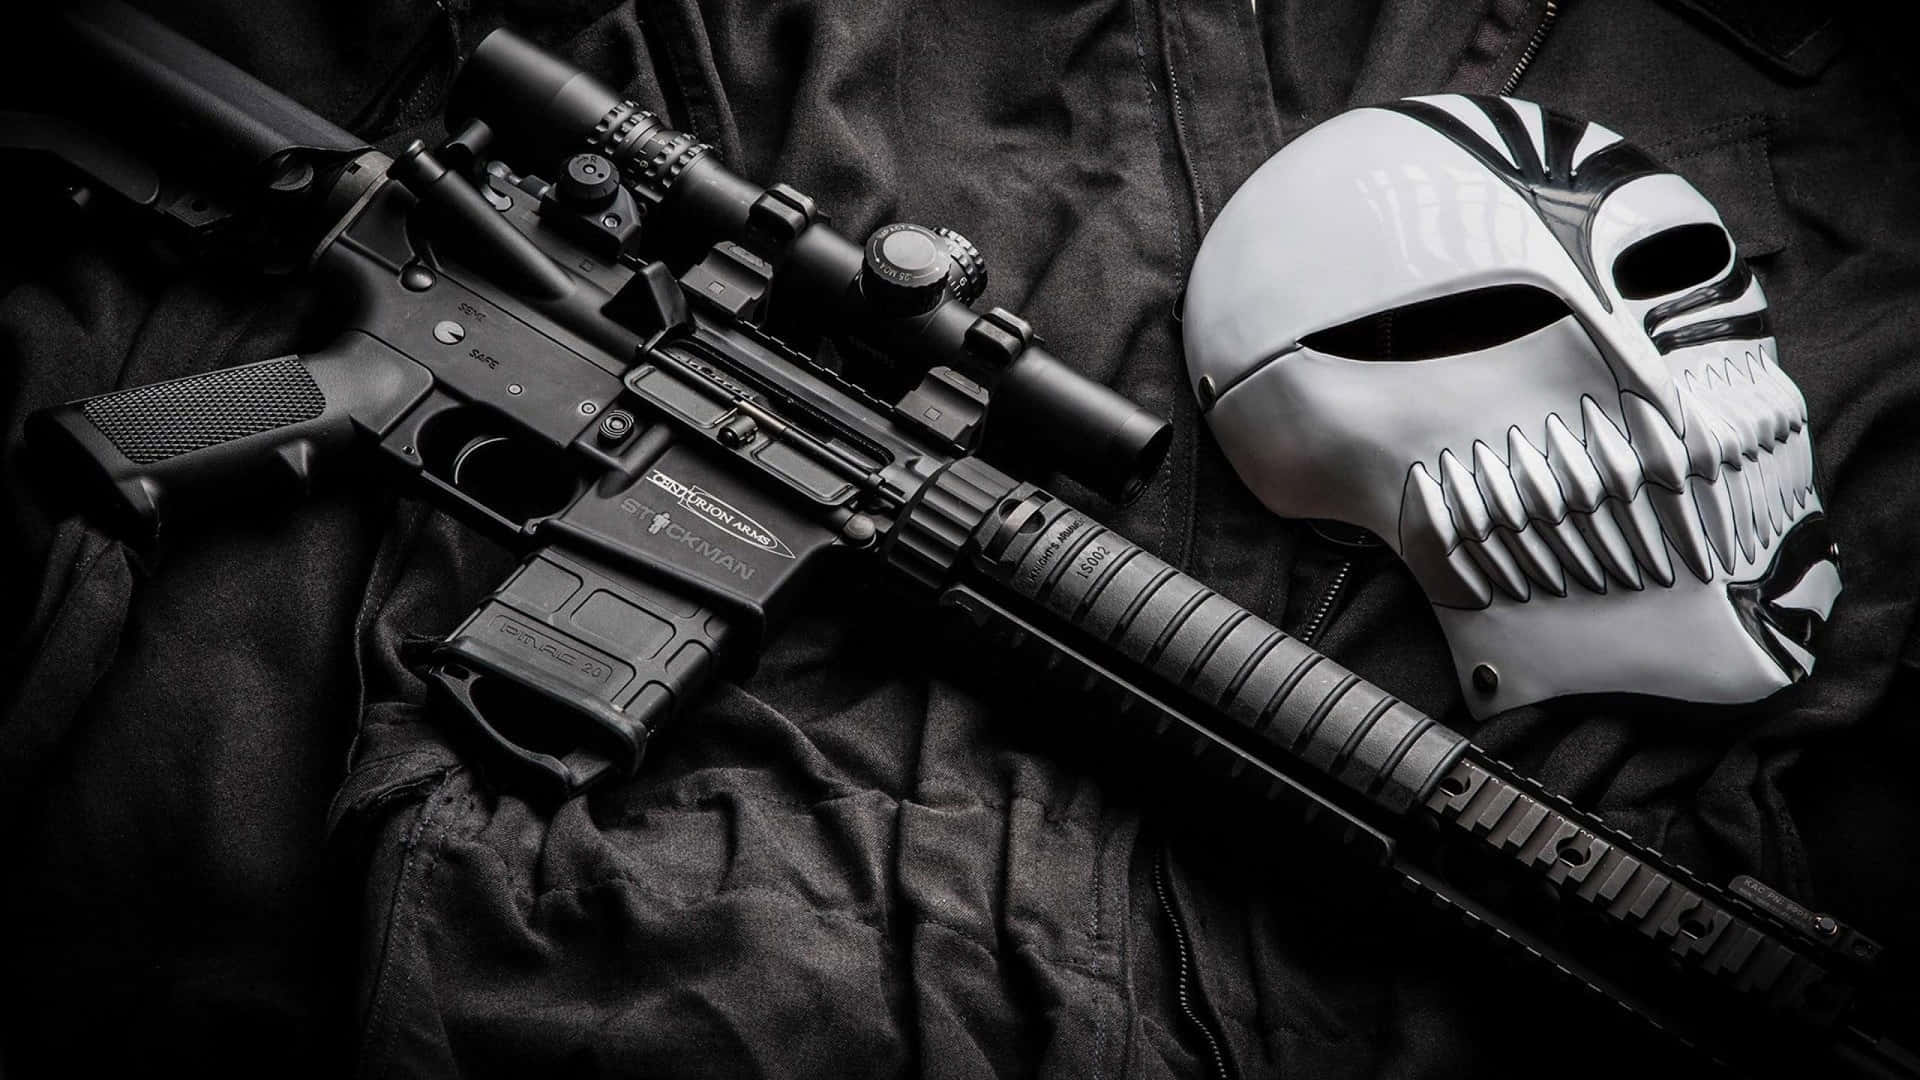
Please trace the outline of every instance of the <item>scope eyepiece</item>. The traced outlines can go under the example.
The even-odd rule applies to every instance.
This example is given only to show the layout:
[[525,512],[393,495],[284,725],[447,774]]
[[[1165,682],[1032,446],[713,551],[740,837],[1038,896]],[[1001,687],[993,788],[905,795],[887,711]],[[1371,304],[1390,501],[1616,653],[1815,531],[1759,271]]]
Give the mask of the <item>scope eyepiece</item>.
[[622,100],[619,95],[585,72],[504,28],[489,34],[472,51],[451,89],[447,106],[447,120],[453,130],[475,119],[482,120],[516,147],[545,159],[588,149],[588,141],[597,126]]
[[590,75],[508,30],[491,32],[473,51],[451,89],[447,111],[448,124],[454,129],[480,119],[507,144],[546,162],[589,151],[612,159],[629,181],[650,187],[659,199],[693,160],[710,149],[692,135],[674,130],[651,112],[624,98]]

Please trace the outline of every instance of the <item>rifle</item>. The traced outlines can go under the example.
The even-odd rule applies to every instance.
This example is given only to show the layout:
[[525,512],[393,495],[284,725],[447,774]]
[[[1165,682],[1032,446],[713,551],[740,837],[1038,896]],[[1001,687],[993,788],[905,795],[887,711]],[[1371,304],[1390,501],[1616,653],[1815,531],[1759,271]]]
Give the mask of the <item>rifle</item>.
[[[27,435],[37,468],[89,513],[132,540],[157,545],[173,522],[245,491],[303,490],[342,460],[368,459],[524,557],[508,579],[453,631],[419,652],[423,673],[503,783],[550,801],[635,773],[656,733],[717,673],[742,672],[793,596],[827,559],[855,559],[1265,806],[1325,829],[1414,895],[1461,916],[1716,1059],[1739,1066],[1842,1065],[1861,1074],[1920,1076],[1920,1061],[1881,1035],[1866,990],[1880,947],[1863,933],[1744,876],[1722,888],[1665,859],[1017,474],[1048,468],[1114,500],[1137,494],[1165,456],[1170,426],[1051,355],[1017,314],[975,310],[986,262],[959,234],[897,222],[850,241],[799,190],[744,181],[695,138],[505,30],[478,45],[453,89],[447,143],[387,157],[167,29],[117,4],[85,4],[61,17],[71,46],[118,96],[166,123],[168,165],[181,156],[235,182],[211,196],[72,121],[6,116],[0,146],[46,153],[196,243],[249,238],[274,262],[294,256],[347,301],[342,333],[323,349],[78,400],[32,416]],[[1524,889],[1550,893],[1552,919],[1510,899]],[[838,367],[813,346],[839,342]]]

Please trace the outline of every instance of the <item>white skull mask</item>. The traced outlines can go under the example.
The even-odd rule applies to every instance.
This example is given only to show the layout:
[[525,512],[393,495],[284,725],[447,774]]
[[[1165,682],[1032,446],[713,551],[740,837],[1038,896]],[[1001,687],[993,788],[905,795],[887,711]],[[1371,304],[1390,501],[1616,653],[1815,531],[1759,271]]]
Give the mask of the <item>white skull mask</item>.
[[1437,610],[1469,705],[1479,716],[1567,694],[1633,692],[1698,702],[1754,701],[1810,673],[1812,641],[1841,587],[1817,492],[1804,399],[1779,364],[1764,297],[1713,208],[1691,185],[1609,131],[1514,99],[1445,95],[1350,111],[1308,131],[1258,169],[1221,211],[1194,263],[1184,314],[1188,372],[1213,430],[1241,477],[1272,511],[1288,516],[1337,520],[1372,531],[1399,552]]

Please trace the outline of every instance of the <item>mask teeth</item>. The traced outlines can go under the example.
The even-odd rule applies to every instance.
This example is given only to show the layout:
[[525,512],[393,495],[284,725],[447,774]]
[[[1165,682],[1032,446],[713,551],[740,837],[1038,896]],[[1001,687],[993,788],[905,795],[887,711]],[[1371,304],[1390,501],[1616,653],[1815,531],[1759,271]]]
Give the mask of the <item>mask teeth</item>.
[[1416,463],[1410,470],[1403,494],[1400,528],[1401,554],[1434,604],[1469,609],[1484,608],[1491,600],[1491,587],[1470,556],[1460,550],[1460,538],[1448,508],[1443,488],[1428,472],[1424,464]]
[[1806,450],[1804,444],[1809,441],[1791,438],[1786,443],[1774,450],[1775,462],[1781,466],[1782,480],[1789,498],[1793,500],[1793,506],[1788,510],[1791,514],[1804,507],[1805,489],[1808,483],[1805,471]]
[[1799,444],[1802,473],[1802,485],[1808,500],[1815,500],[1818,479],[1810,432],[1804,432]]
[[1789,429],[1785,422],[1785,410],[1775,396],[1771,381],[1752,359],[1752,353],[1745,353],[1742,358],[1757,375],[1752,382],[1736,387],[1736,396],[1753,422],[1756,439],[1755,444],[1756,453],[1763,453],[1784,440]]
[[1468,537],[1475,540],[1484,540],[1491,532],[1493,524],[1484,501],[1479,493],[1472,473],[1448,450],[1443,450],[1440,459],[1441,481],[1446,500],[1456,526]]
[[[1523,602],[1531,598],[1531,587],[1517,563],[1501,542],[1492,538],[1497,524],[1474,474],[1449,449],[1440,456],[1441,484],[1447,506],[1461,537],[1461,547],[1489,582],[1512,599]],[[1484,443],[1477,443],[1474,452],[1476,463],[1484,474],[1494,470],[1509,484],[1505,467]],[[1511,509],[1518,509],[1518,491],[1512,494]],[[1489,485],[1497,482],[1490,476]]]
[[1516,425],[1508,432],[1508,465],[1532,526],[1527,532],[1536,534],[1551,550],[1559,566],[1572,572],[1575,579],[1591,591],[1604,592],[1605,580],[1597,560],[1575,528],[1567,520],[1570,509],[1560,482],[1547,458],[1527,440]]
[[[1584,397],[1581,404],[1586,451],[1612,501],[1605,506],[1618,534],[1632,551],[1635,562],[1661,587],[1669,586],[1674,582],[1673,570],[1650,499],[1643,494],[1643,476],[1641,462],[1627,438],[1592,397]],[[1637,572],[1632,587],[1639,588]]]
[[1741,455],[1750,461],[1757,459],[1759,446],[1765,437],[1762,420],[1749,392],[1752,380],[1746,379],[1732,359],[1723,359],[1717,363],[1709,362],[1706,369],[1705,388],[1717,407],[1714,411],[1723,416],[1735,431]]
[[1777,487],[1776,491],[1786,523],[1790,524],[1799,509],[1796,499],[1798,446],[1780,445],[1770,451],[1774,475]]
[[1719,460],[1728,469],[1739,471],[1745,467],[1746,459],[1740,449],[1739,436],[1732,426],[1717,414],[1709,414],[1707,419],[1715,440],[1721,449]]
[[1788,451],[1794,470],[1794,492],[1797,503],[1803,510],[1812,494],[1813,478],[1811,441],[1810,438],[1800,440],[1790,446]]
[[1747,563],[1753,561],[1758,550],[1757,531],[1751,490],[1747,485],[1745,477],[1747,470],[1723,472],[1724,482],[1728,486],[1737,542]]
[[[1636,380],[1622,382],[1623,395],[1635,397],[1650,416],[1658,418],[1677,440],[1684,432],[1685,420],[1679,387],[1670,377],[1653,384],[1649,384]],[[1647,462],[1647,470],[1650,476],[1654,465]],[[1629,416],[1628,422],[1631,426],[1634,420]],[[1629,434],[1634,432],[1630,425]]]
[[1598,593],[1606,592],[1606,580],[1603,568],[1570,514],[1567,519],[1550,525],[1543,524],[1536,529],[1558,557],[1561,565],[1571,572],[1575,579],[1588,590]]
[[1658,485],[1649,485],[1646,490],[1662,528],[1687,567],[1704,583],[1712,579],[1712,555],[1691,494],[1685,490],[1673,491]]
[[1568,508],[1562,491],[1545,456],[1528,441],[1516,425],[1508,431],[1508,468],[1520,497],[1522,506],[1529,519],[1542,523],[1551,523],[1563,519]]
[[1546,426],[1548,459],[1553,476],[1569,507],[1583,514],[1590,514],[1598,507],[1607,494],[1604,483],[1587,450],[1556,413],[1548,416]]
[[1631,500],[1641,485],[1642,473],[1640,462],[1627,439],[1591,397],[1584,397],[1581,404],[1586,450],[1594,464],[1607,494],[1624,502]]
[[1805,401],[1798,387],[1786,372],[1770,359],[1770,355],[1764,342],[1756,346],[1756,354],[1760,361],[1762,370],[1766,372],[1779,397],[1780,406],[1788,431],[1788,438],[1801,433],[1805,425]]
[[1483,499],[1494,523],[1516,532],[1526,529],[1527,517],[1518,491],[1504,461],[1485,443],[1477,440],[1473,448],[1475,485]]
[[1710,420],[1702,411],[1695,395],[1692,377],[1689,372],[1686,379],[1687,391],[1683,396],[1683,410],[1686,418],[1687,432],[1684,442],[1688,452],[1688,471],[1691,476],[1711,479],[1717,477],[1726,451]]
[[1651,399],[1630,391],[1620,394],[1623,423],[1616,423],[1592,396],[1581,399],[1582,440],[1557,413],[1545,419],[1543,452],[1517,427],[1508,428],[1505,459],[1484,441],[1474,442],[1469,462],[1443,450],[1434,476],[1423,464],[1410,473],[1403,511],[1403,552],[1437,604],[1483,607],[1496,591],[1524,603],[1535,587],[1565,597],[1569,577],[1588,590],[1604,593],[1610,578],[1631,589],[1674,584],[1677,560],[1702,582],[1755,563],[1814,497],[1810,440],[1804,439],[1804,399],[1762,346],[1737,358],[1722,358],[1683,374],[1675,385],[1684,437]]
[[1648,480],[1676,494],[1683,489],[1689,462],[1687,448],[1676,431],[1647,400],[1634,393],[1622,393],[1621,402],[1631,446],[1638,457]]
[[1566,595],[1565,579],[1554,553],[1534,529],[1525,529],[1517,532],[1500,528],[1495,534],[1504,544],[1528,577],[1555,596],[1562,597]]
[[1503,544],[1490,535],[1478,540],[1470,538],[1464,540],[1462,546],[1491,582],[1512,599],[1525,603],[1531,596],[1531,587],[1515,560]]
[[1763,467],[1756,462],[1756,467],[1743,471],[1743,477],[1747,484],[1749,497],[1752,501],[1756,537],[1762,551],[1769,549],[1777,530],[1768,509],[1770,498],[1770,485],[1762,471]]
[[1758,486],[1757,495],[1766,517],[1773,537],[1777,537],[1784,531],[1790,517],[1784,500],[1784,491],[1778,463],[1769,444],[1760,451],[1757,463]]
[[1671,586],[1676,579],[1656,512],[1653,507],[1648,486],[1629,501],[1616,500],[1608,504],[1608,509],[1631,547],[1638,562],[1661,587]]
[[[1707,362],[1702,369],[1701,382],[1704,390],[1713,393],[1724,393],[1727,383],[1725,375],[1716,362]],[[1685,373],[1690,377],[1693,372],[1689,371]]]
[[[1774,395],[1766,435],[1751,458],[1740,456],[1738,466],[1726,462],[1712,484],[1696,483],[1694,489],[1702,522],[1723,567],[1734,573],[1760,562],[1807,508],[1818,505],[1814,485],[1811,443],[1803,420],[1797,433],[1788,421],[1798,403],[1792,394]],[[1755,355],[1756,386],[1773,379],[1761,365],[1764,351]],[[1717,414],[1707,413],[1707,421],[1715,432],[1724,432],[1723,426],[1714,423]],[[1776,441],[1775,435],[1785,429],[1786,441]],[[1752,397],[1747,402],[1750,411],[1758,400]],[[1716,406],[1733,402],[1723,399],[1711,403]]]
[[1768,444],[1762,455],[1768,458],[1769,474],[1775,481],[1775,497],[1781,500],[1781,506],[1790,520],[1794,511],[1793,491],[1797,469],[1793,461],[1797,447],[1791,442],[1784,444]]
[[1755,351],[1761,367],[1777,386],[1782,398],[1782,407],[1787,417],[1789,429],[1796,433],[1802,430],[1808,418],[1807,408],[1804,396],[1799,387],[1778,364],[1768,339],[1758,343]]
[[[1803,398],[1763,347],[1709,360],[1678,378],[1686,433],[1682,440],[1658,421],[1658,411],[1636,393],[1622,393],[1621,404],[1631,445],[1657,489],[1648,491],[1662,529],[1690,571],[1709,581],[1715,557],[1726,572],[1755,561],[1790,525],[1810,494],[1811,476],[1803,484],[1796,470],[1811,452],[1793,440],[1797,425],[1804,430]],[[1673,484],[1683,470],[1689,482]]]
[[1740,482],[1730,470],[1723,475],[1717,473],[1713,482],[1696,479],[1693,485],[1693,493],[1706,532],[1714,547],[1723,568],[1731,573],[1736,563],[1738,544],[1732,500],[1735,486]]
[[1643,588],[1643,580],[1635,561],[1636,555],[1612,512],[1597,510],[1589,513],[1574,513],[1569,517],[1588,545],[1604,565],[1608,573],[1628,588],[1638,590]]
[[[1568,519],[1578,532],[1580,544],[1617,580],[1631,589],[1642,589],[1642,580],[1629,546],[1611,515],[1599,513],[1599,507],[1607,496],[1606,486],[1586,448],[1556,413],[1549,415],[1546,426],[1549,464],[1569,507]],[[1602,592],[1606,583],[1602,580],[1588,587]]]
[[1797,429],[1797,404],[1785,390],[1783,373],[1765,359],[1765,352],[1756,345],[1756,350],[1745,354],[1749,369],[1754,377],[1754,386],[1767,406],[1767,419],[1772,423],[1771,435],[1774,444],[1785,444]]

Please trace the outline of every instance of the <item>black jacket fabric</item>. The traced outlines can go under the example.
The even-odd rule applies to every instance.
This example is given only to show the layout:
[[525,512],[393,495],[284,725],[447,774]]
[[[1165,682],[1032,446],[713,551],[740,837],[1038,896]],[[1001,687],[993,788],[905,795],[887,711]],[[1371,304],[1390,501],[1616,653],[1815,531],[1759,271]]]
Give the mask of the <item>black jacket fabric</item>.
[[[1063,493],[1217,589],[1714,878],[1750,871],[1920,956],[1920,884],[1903,840],[1920,821],[1910,770],[1919,517],[1920,181],[1910,83],[1868,13],[1793,3],[1490,0],[973,2],[373,0],[154,2],[161,18],[386,150],[434,137],[454,59],[496,25],[511,25],[699,133],[744,175],[809,192],[851,236],[893,219],[955,226],[990,257],[989,302],[1022,312],[1070,362],[1176,422],[1169,464],[1143,498],[1122,508]],[[327,315],[292,281],[151,258],[136,239],[14,204],[0,246],[0,415],[7,441],[0,619],[11,637],[0,745],[1,894],[0,1063],[21,1077],[129,1066],[326,1075],[1448,1075],[1658,1068],[1659,1044],[1482,942],[1417,916],[1373,878],[1279,824],[1215,805],[1170,763],[1029,687],[991,654],[929,632],[912,602],[850,575],[811,592],[747,680],[723,684],[658,747],[640,778],[549,810],[492,787],[449,744],[401,647],[451,628],[511,566],[506,554],[439,513],[371,481],[335,483],[296,507],[234,497],[232,511],[141,553],[58,511],[30,486],[19,434],[27,412],[65,399],[322,345]],[[1769,292],[1783,363],[1805,391],[1846,582],[1812,680],[1753,707],[1717,709],[1590,701],[1521,710],[1475,729],[1460,706],[1438,625],[1399,564],[1268,515],[1236,482],[1184,391],[1176,303],[1199,237],[1239,182],[1290,138],[1347,107],[1421,92],[1498,92],[1521,65],[1550,7],[1556,15],[1513,92],[1622,132],[1685,174],[1714,201]]]

